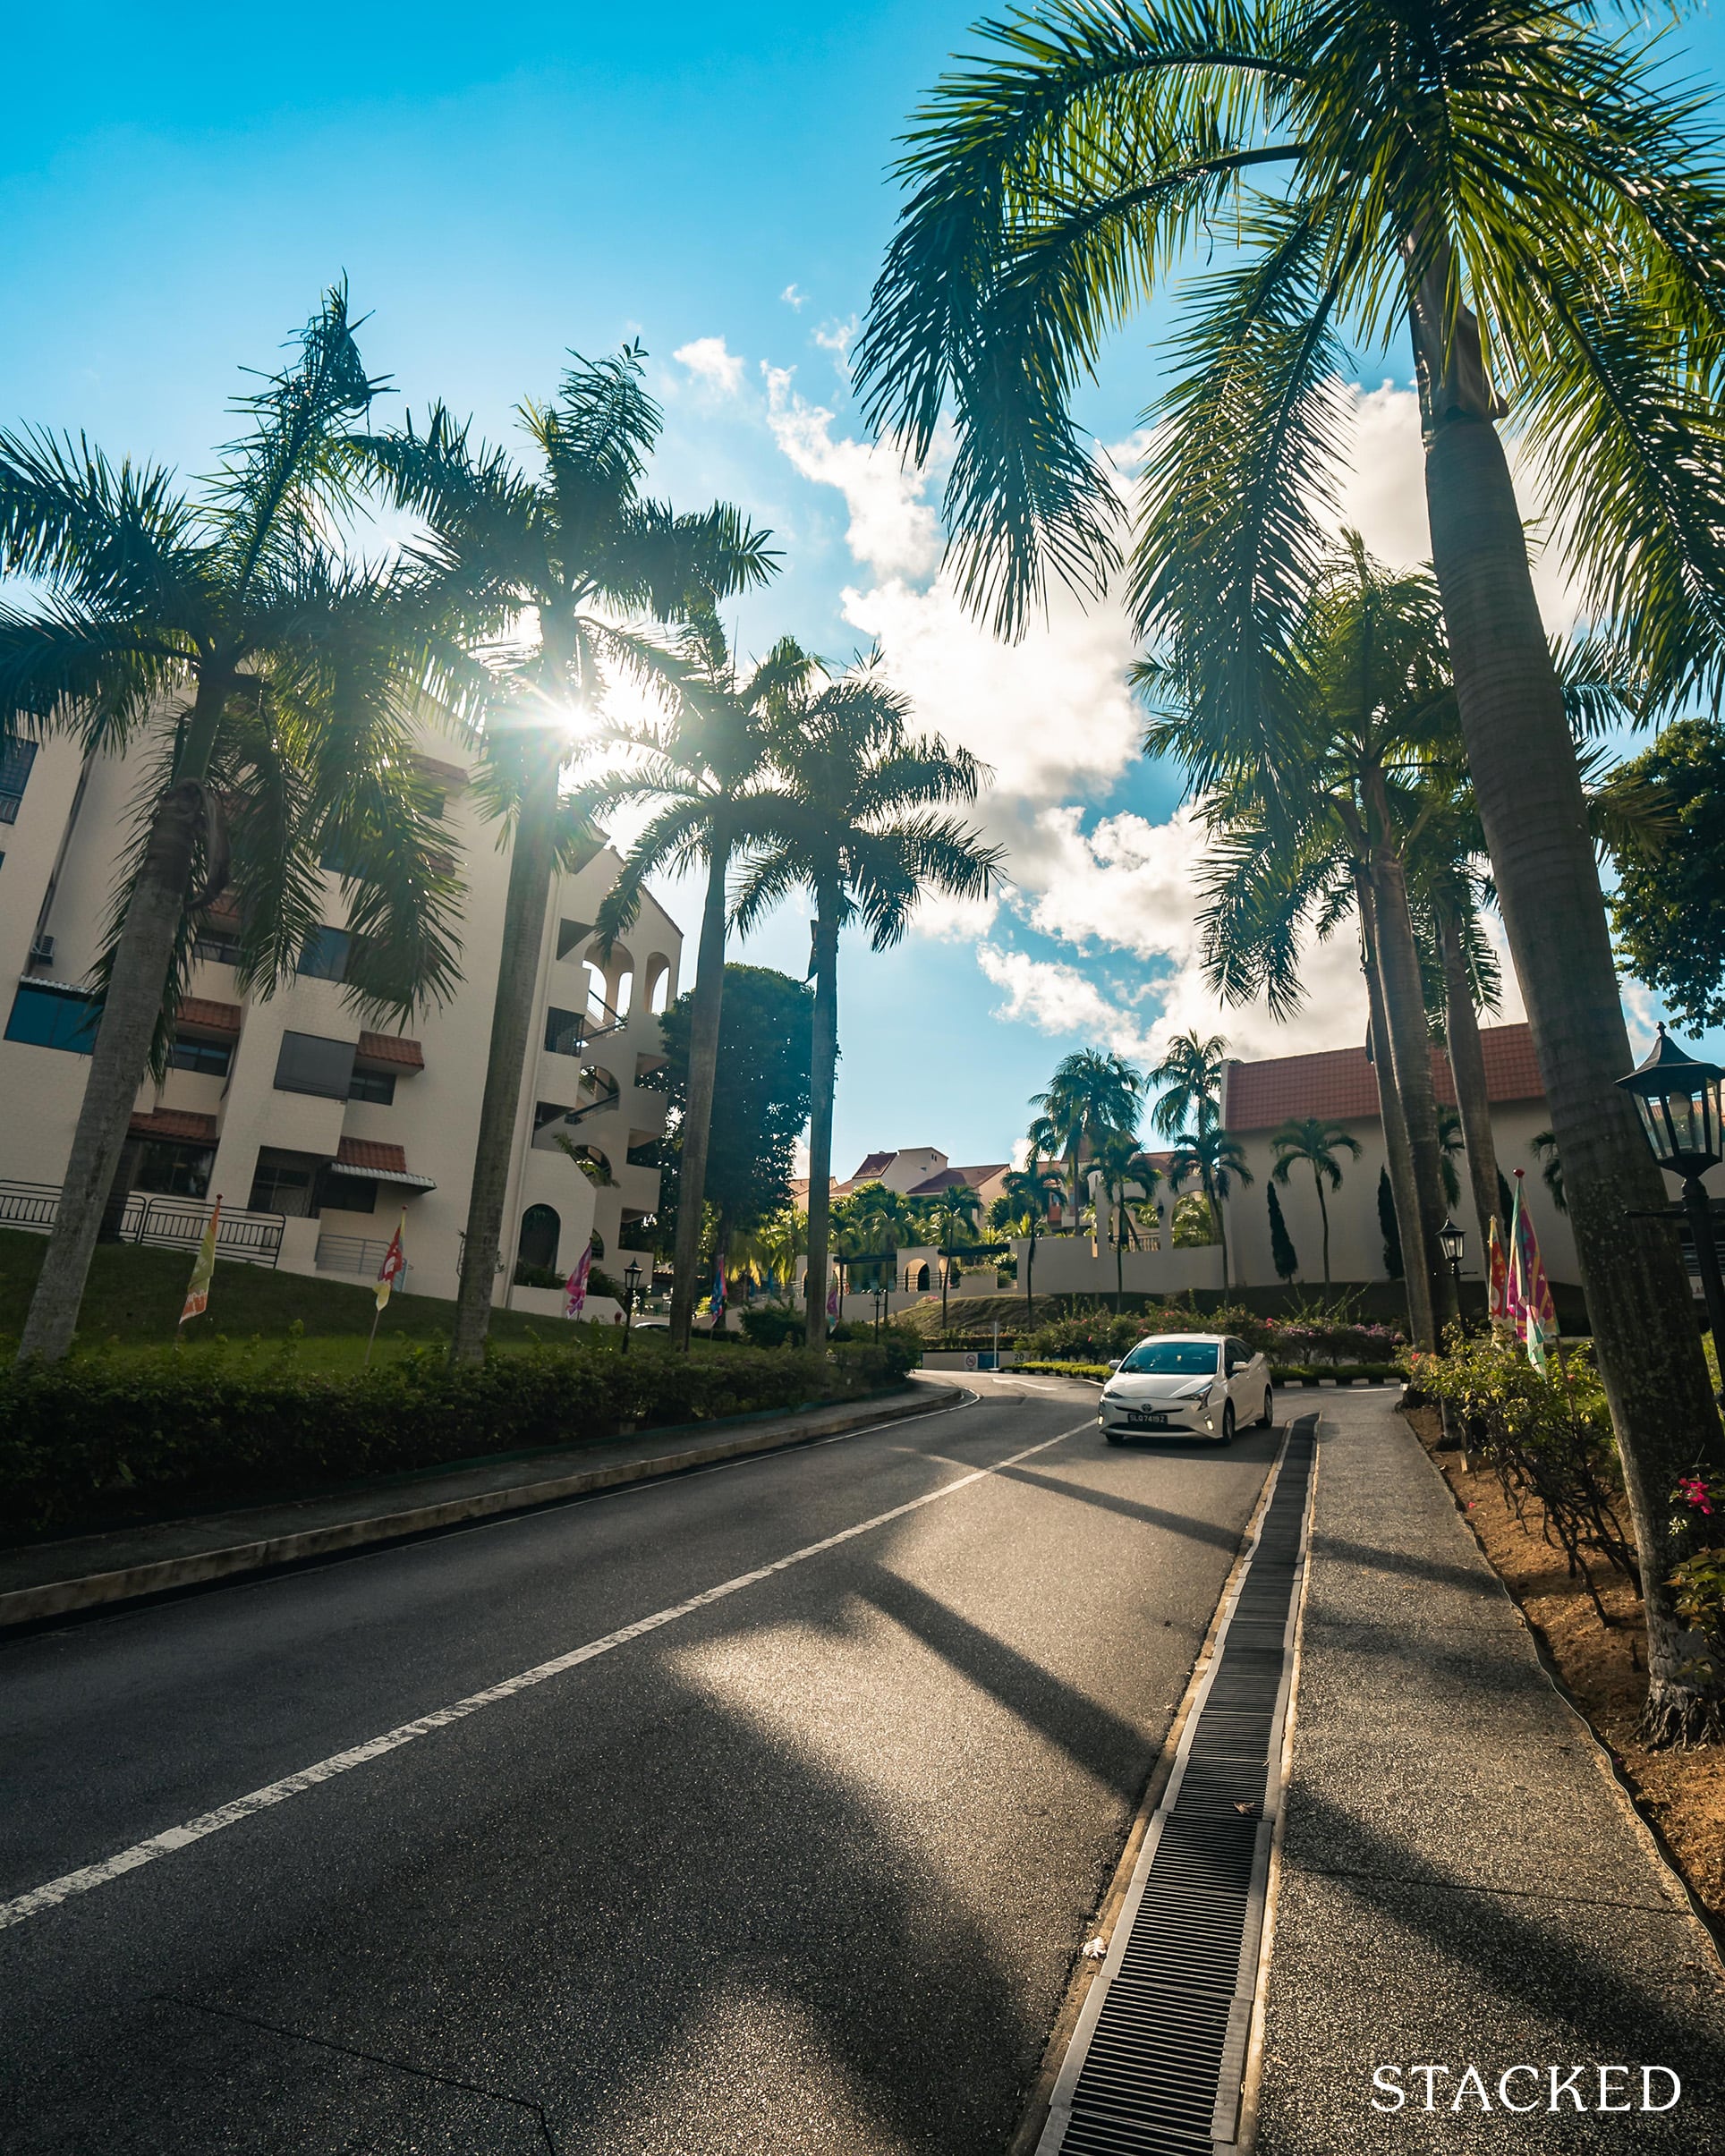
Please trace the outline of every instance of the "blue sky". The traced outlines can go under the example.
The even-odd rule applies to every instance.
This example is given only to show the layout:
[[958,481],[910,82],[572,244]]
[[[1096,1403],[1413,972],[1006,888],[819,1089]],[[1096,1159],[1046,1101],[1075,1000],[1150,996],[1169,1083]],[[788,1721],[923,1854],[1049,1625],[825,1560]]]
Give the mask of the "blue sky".
[[[785,629],[838,658],[878,635],[924,723],[951,731],[997,764],[988,828],[1012,846],[1018,886],[991,920],[944,920],[885,958],[847,943],[841,985],[842,1068],[835,1153],[840,1173],[874,1145],[935,1143],[960,1160],[1005,1158],[1056,1057],[1081,1044],[1148,1048],[1168,1023],[1205,1015],[1188,946],[1194,836],[1172,816],[1178,789],[1136,757],[1118,670],[1127,649],[1118,621],[1066,611],[1018,654],[990,650],[939,587],[930,498],[862,444],[843,361],[892,224],[892,141],[973,20],[970,5],[662,7],[648,15],[583,5],[340,9],[312,0],[288,14],[198,5],[61,5],[8,29],[16,95],[0,143],[0,420],[83,429],[110,450],[205,469],[242,365],[268,366],[325,284],[344,272],[370,322],[362,348],[413,407],[438,395],[502,437],[517,398],[552,391],[565,347],[598,352],[640,335],[668,419],[654,487],[684,506],[727,495],[778,533],[787,564],[773,590],[739,612],[742,643],[759,650]],[[1360,483],[1347,507],[1384,552],[1423,550],[1406,400],[1376,369],[1362,385]],[[1261,1054],[1357,1040],[1361,1012],[1349,952],[1320,954],[1308,1012],[1285,1034],[1252,1012],[1221,1022],[1243,1052]],[[1083,414],[1105,442],[1126,445],[1157,378],[1151,323],[1117,339]],[[803,921],[780,918],[741,955],[800,971],[807,946]],[[1719,32],[1704,19],[1691,38],[1712,72]]]

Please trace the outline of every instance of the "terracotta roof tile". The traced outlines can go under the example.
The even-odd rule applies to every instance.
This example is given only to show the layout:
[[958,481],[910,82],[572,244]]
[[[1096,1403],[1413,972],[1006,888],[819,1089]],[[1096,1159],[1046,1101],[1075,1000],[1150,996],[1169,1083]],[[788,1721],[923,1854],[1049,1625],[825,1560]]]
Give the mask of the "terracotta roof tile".
[[240,1006],[212,999],[189,997],[182,999],[177,1009],[176,1016],[178,1023],[200,1026],[208,1030],[238,1035],[242,1028],[242,1012]]
[[404,1149],[397,1144],[366,1141],[343,1136],[339,1142],[336,1166],[362,1172],[366,1170],[406,1172]]
[[[1292,1116],[1312,1116],[1343,1121],[1378,1117],[1379,1103],[1375,1072],[1363,1048],[1349,1048],[1249,1063],[1231,1062],[1227,1073],[1223,1116],[1228,1128],[1238,1133],[1273,1129]],[[1538,1099],[1543,1091],[1526,1023],[1483,1029],[1481,1035],[1489,1099],[1497,1102]],[[1457,1098],[1446,1052],[1434,1043],[1432,1051],[1434,1086],[1440,1105],[1455,1106]]]
[[147,1114],[133,1113],[129,1126],[129,1134],[134,1137],[174,1140],[214,1145],[217,1137],[217,1124],[215,1116],[191,1111],[159,1108]]
[[397,1035],[391,1035],[362,1031],[358,1039],[356,1056],[359,1059],[382,1063],[403,1068],[424,1069],[423,1047],[418,1040]]

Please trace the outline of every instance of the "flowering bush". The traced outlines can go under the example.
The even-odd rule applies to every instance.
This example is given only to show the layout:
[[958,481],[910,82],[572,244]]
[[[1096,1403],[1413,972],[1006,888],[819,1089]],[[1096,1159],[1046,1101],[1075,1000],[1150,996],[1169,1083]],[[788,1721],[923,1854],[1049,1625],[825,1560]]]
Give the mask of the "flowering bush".
[[1355,1320],[1345,1303],[1298,1311],[1286,1318],[1265,1319],[1242,1307],[1226,1307],[1208,1312],[1185,1302],[1172,1302],[1142,1312],[1116,1314],[1100,1307],[1067,1312],[1040,1326],[1022,1343],[1026,1353],[1041,1359],[1098,1362],[1122,1356],[1140,1339],[1154,1334],[1191,1331],[1224,1333],[1238,1338],[1278,1365],[1390,1365],[1403,1344],[1403,1335],[1388,1326]]
[[[1693,1552],[1677,1566],[1668,1583],[1677,1591],[1677,1610],[1685,1623],[1705,1636],[1716,1669],[1725,1674],[1725,1547],[1705,1547]],[[1673,1533],[1695,1532],[1700,1520],[1711,1521],[1715,1530],[1725,1533],[1725,1478],[1706,1479],[1698,1473],[1681,1478],[1672,1496],[1678,1511],[1673,1524]]]
[[1637,1576],[1635,1548],[1618,1512],[1621,1481],[1616,1443],[1604,1394],[1587,1347],[1572,1349],[1564,1363],[1542,1373],[1517,1344],[1497,1334],[1467,1336],[1452,1327],[1443,1354],[1410,1353],[1402,1359],[1411,1386],[1426,1398],[1442,1401],[1461,1418],[1468,1444],[1481,1451],[1498,1474],[1507,1502],[1525,1527],[1527,1499],[1536,1498],[1565,1551],[1572,1577],[1579,1575],[1604,1618],[1585,1553],[1593,1553],[1631,1576]]

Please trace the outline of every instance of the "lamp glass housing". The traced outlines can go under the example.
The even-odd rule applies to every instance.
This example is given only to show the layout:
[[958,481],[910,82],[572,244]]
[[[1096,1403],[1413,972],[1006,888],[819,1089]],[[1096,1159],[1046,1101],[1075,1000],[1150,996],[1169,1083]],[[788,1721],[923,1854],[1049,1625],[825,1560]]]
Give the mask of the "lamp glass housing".
[[1721,1088],[1725,1083],[1725,1070],[1712,1062],[1692,1057],[1666,1037],[1661,1025],[1654,1050],[1638,1069],[1617,1082],[1632,1096],[1649,1149],[1661,1167],[1685,1178],[1702,1176],[1721,1159]]
[[1458,1265],[1462,1259],[1466,1240],[1465,1231],[1451,1218],[1447,1218],[1439,1234],[1439,1239],[1445,1260],[1453,1266]]

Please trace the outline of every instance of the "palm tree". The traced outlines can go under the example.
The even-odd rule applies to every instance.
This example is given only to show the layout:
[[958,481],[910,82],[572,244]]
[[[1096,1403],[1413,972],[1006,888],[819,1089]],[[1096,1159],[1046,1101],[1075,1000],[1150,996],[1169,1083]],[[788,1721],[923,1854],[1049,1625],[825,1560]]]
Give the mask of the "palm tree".
[[365,437],[359,446],[398,506],[423,519],[428,535],[409,551],[438,598],[461,607],[473,636],[525,635],[498,662],[486,746],[492,801],[514,827],[503,937],[451,1354],[456,1362],[478,1360],[485,1344],[539,960],[555,872],[590,858],[598,842],[562,793],[561,777],[577,732],[601,718],[609,676],[623,672],[678,693],[682,671],[656,644],[618,622],[647,615],[666,623],[709,613],[718,599],[768,579],[776,561],[761,534],[728,505],[680,516],[640,491],[663,416],[642,386],[640,346],[595,362],[575,355],[554,402],[518,408],[540,467],[531,474],[516,468],[503,451],[469,445],[466,429],[438,404],[422,429]]
[[982,1202],[975,1188],[959,1183],[947,1187],[931,1200],[926,1218],[941,1253],[941,1323],[943,1335],[947,1328],[948,1292],[955,1251],[955,1239],[958,1236],[974,1237]]
[[1169,1190],[1177,1193],[1181,1183],[1196,1176],[1211,1212],[1221,1253],[1224,1294],[1230,1286],[1228,1244],[1222,1203],[1229,1195],[1234,1180],[1248,1186],[1254,1179],[1247,1168],[1244,1147],[1224,1129],[1200,1118],[1194,1128],[1173,1134],[1174,1150],[1164,1170]]
[[1128,1242],[1140,1241],[1128,1197],[1135,1188],[1142,1203],[1153,1201],[1153,1193],[1162,1178],[1159,1166],[1140,1148],[1134,1133],[1117,1131],[1105,1133],[1096,1150],[1094,1167],[1110,1225],[1109,1231],[1115,1251],[1117,1269],[1117,1313],[1124,1307],[1124,1252]]
[[1221,1036],[1200,1037],[1194,1030],[1172,1038],[1160,1063],[1148,1073],[1148,1082],[1161,1090],[1151,1119],[1161,1135],[1171,1137],[1187,1126],[1200,1131],[1213,1127],[1219,1118],[1222,1074],[1225,1067],[1227,1041]]
[[103,1011],[55,1218],[21,1339],[20,1358],[61,1359],[70,1345],[101,1218],[146,1069],[164,1065],[200,917],[229,888],[241,908],[240,985],[266,994],[291,975],[326,906],[319,862],[340,859],[350,938],[345,987],[360,1006],[401,1014],[447,994],[456,976],[456,879],[410,760],[433,618],[412,573],[353,565],[331,544],[349,502],[341,445],[380,386],[367,377],[352,334],[345,291],[333,289],[306,327],[292,363],[237,405],[249,425],[200,496],[179,493],[168,474],[43,435],[0,436],[0,567],[38,581],[40,598],[0,610],[0,732],[73,733],[89,757],[150,744],[147,786],[97,973]]
[[626,760],[616,769],[583,778],[574,795],[582,811],[596,819],[624,808],[650,803],[655,812],[631,848],[617,882],[600,906],[595,929],[606,952],[634,921],[648,878],[661,871],[683,872],[704,863],[707,874],[690,1029],[688,1099],[680,1134],[679,1203],[669,1331],[672,1346],[686,1351],[701,1278],[703,1202],[722,1015],[728,872],[768,761],[767,711],[771,700],[803,678],[810,663],[795,644],[786,641],[741,681],[715,614],[699,610],[678,641],[684,664],[670,716],[659,722],[606,728],[596,743],[622,751]]
[[1023,1170],[1009,1171],[1003,1179],[1002,1196],[996,1201],[991,1218],[995,1227],[1022,1234],[1026,1243],[1025,1281],[1027,1322],[1033,1321],[1033,1269],[1036,1245],[1041,1229],[1062,1196],[1064,1184],[1058,1175],[1043,1164],[1033,1148]]
[[877,952],[900,941],[925,891],[963,898],[988,896],[998,881],[1001,850],[980,845],[973,830],[938,808],[974,799],[985,771],[969,753],[932,736],[910,736],[903,700],[888,686],[876,663],[868,661],[837,679],[812,666],[794,692],[777,700],[771,719],[772,756],[778,780],[769,797],[757,803],[754,837],[744,859],[732,919],[744,934],[780,901],[802,888],[814,899],[812,968],[815,988],[812,1044],[807,1339],[812,1348],[824,1341],[830,1199],[831,1132],[837,1047],[837,955],[842,929],[854,921],[866,928]]
[[1549,1128],[1534,1135],[1530,1142],[1532,1151],[1540,1162],[1542,1177],[1556,1210],[1561,1213],[1568,1212],[1563,1168],[1554,1133]]
[[786,1294],[790,1297],[794,1288],[796,1261],[806,1252],[806,1226],[803,1212],[793,1203],[764,1223],[756,1233],[760,1250],[771,1278],[783,1283]]
[[[1225,270],[1208,272],[1179,349],[1185,372],[1161,402],[1142,498],[1131,593],[1146,643],[1170,642],[1224,738],[1273,763],[1288,625],[1332,499],[1345,442],[1335,379],[1347,354],[1406,324],[1417,359],[1432,538],[1467,757],[1568,1184],[1583,1277],[1641,1547],[1670,1553],[1670,1490],[1696,1451],[1725,1464],[1722,1437],[1671,1239],[1623,1233],[1626,1213],[1659,1207],[1664,1193],[1616,1080],[1631,1060],[1575,752],[1533,588],[1525,528],[1497,422],[1511,416],[1564,515],[1559,542],[1596,617],[1631,642],[1658,703],[1718,684],[1725,632],[1725,437],[1712,422],[1725,358],[1725,208],[1712,118],[1700,98],[1568,0],[1496,9],[1438,0],[1415,16],[1394,0],[1183,0],[1108,9],[1072,1],[990,27],[989,54],[943,85],[921,117],[902,171],[913,190],[856,352],[867,418],[922,462],[947,422],[956,437],[946,506],[964,598],[1015,630],[1054,572],[1077,588],[1099,589],[1119,556],[1117,495],[1067,411],[1107,330],[1140,309],[1212,216],[1235,208],[1238,249]],[[1687,1657],[1661,1558],[1648,1566],[1649,1738],[1668,1742],[1717,1723]]]
[[1271,1176],[1287,1187],[1293,1167],[1298,1163],[1311,1168],[1321,1213],[1323,1286],[1330,1286],[1329,1229],[1325,1183],[1333,1191],[1339,1189],[1343,1171],[1335,1155],[1342,1151],[1357,1160],[1363,1149],[1345,1126],[1315,1116],[1289,1117],[1270,1137],[1270,1145],[1277,1157]]
[[1048,1090],[1031,1100],[1043,1113],[1032,1129],[1032,1142],[1040,1130],[1054,1142],[1048,1149],[1063,1150],[1068,1161],[1075,1225],[1080,1209],[1081,1160],[1087,1148],[1092,1154],[1106,1133],[1136,1129],[1142,1112],[1144,1074],[1118,1054],[1085,1049],[1066,1057],[1057,1067]]

